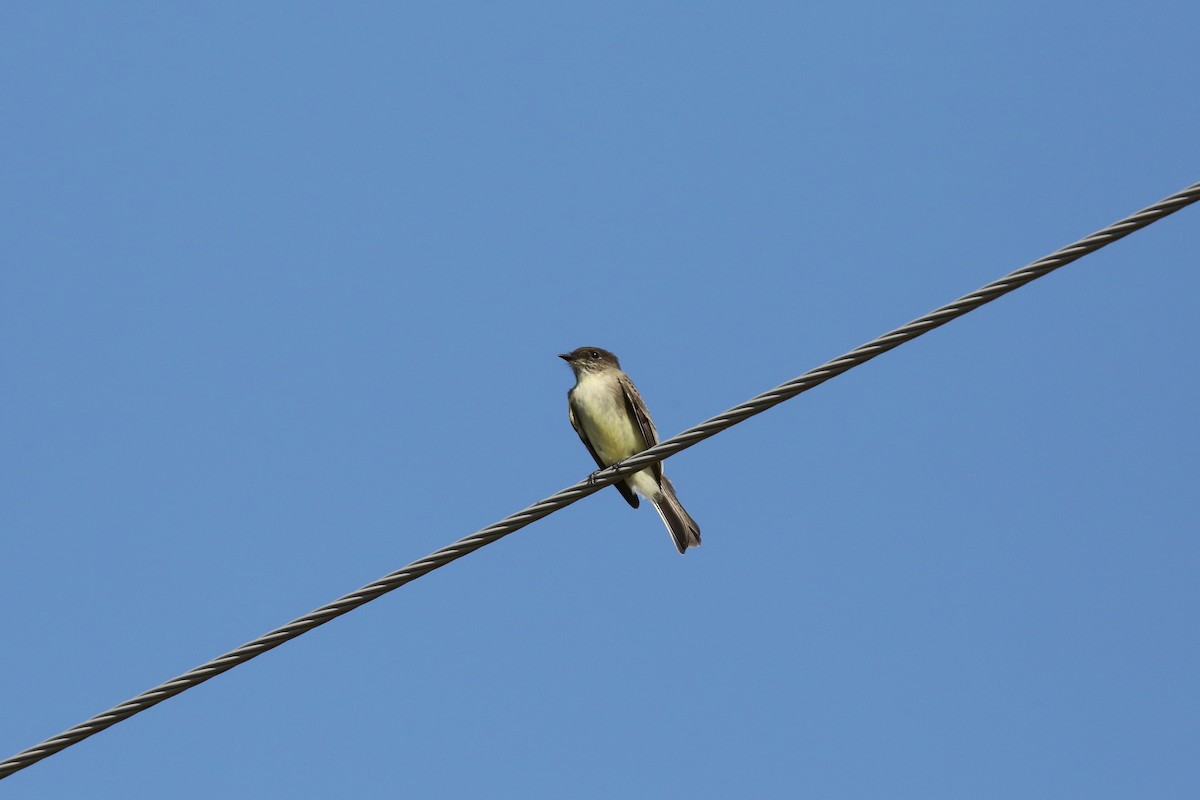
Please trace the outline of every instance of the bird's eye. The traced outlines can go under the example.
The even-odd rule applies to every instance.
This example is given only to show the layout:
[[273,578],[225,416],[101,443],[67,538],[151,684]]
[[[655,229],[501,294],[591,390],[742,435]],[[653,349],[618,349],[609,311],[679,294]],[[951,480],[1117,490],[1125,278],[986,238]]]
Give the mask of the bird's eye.
[[588,354],[590,358],[594,359],[599,359],[600,355],[598,351],[594,350],[590,350]]

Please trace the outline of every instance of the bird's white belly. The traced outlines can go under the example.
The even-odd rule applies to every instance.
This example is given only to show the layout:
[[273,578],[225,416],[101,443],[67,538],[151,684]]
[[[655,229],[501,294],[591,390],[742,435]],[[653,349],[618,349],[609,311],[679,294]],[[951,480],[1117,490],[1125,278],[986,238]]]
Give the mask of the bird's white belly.
[[[603,380],[584,378],[574,389],[574,410],[577,418],[593,448],[606,466],[647,449],[640,427],[630,413],[622,393],[613,391]],[[651,472],[648,468],[630,476],[626,481],[639,493],[649,497],[655,497],[660,489]]]
[[646,449],[640,429],[632,418],[620,392],[614,392],[607,381],[585,378],[574,388],[575,412],[597,454],[607,465]]

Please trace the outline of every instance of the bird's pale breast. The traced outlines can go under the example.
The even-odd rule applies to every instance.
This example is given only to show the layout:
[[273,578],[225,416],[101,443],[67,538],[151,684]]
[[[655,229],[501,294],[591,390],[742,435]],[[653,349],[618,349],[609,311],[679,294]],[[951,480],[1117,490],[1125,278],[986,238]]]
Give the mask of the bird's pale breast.
[[627,410],[623,394],[614,381],[594,376],[587,376],[578,382],[572,393],[572,400],[576,415],[594,449],[607,465],[646,449],[640,430]]

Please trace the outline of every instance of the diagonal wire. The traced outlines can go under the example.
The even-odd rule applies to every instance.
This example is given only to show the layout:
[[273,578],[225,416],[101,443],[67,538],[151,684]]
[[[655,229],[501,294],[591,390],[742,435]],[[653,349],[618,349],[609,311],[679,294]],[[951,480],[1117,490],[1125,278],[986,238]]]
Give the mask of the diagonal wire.
[[0,780],[84,739],[249,660],[536,521],[652,463],[664,459],[822,383],[1148,225],[1200,199],[1199,182],[896,329],[636,455],[597,472],[582,481],[439,550],[183,674],[161,684],[74,727],[0,762]]

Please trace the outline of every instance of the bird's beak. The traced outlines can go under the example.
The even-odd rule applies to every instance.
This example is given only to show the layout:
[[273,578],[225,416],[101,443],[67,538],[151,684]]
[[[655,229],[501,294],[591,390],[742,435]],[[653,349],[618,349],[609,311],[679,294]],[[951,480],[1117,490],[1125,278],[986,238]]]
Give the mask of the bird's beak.
[[569,354],[559,354],[558,358],[559,357],[569,362],[571,361],[571,355]]

